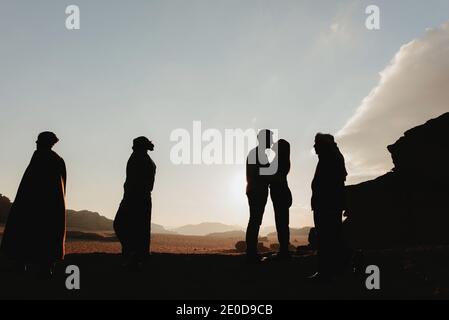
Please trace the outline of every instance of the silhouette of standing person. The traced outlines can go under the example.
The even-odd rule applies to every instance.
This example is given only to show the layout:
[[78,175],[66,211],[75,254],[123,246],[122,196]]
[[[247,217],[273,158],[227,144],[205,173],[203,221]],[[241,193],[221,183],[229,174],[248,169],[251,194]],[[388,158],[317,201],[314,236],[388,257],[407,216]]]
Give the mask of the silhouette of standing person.
[[250,216],[246,234],[246,247],[247,258],[249,262],[256,262],[261,260],[257,252],[257,248],[259,231],[268,197],[269,176],[262,173],[261,174],[262,168],[268,168],[270,165],[268,157],[266,153],[267,149],[270,149],[273,143],[273,133],[269,130],[265,129],[260,131],[257,138],[258,140],[258,146],[250,151],[246,163],[246,172],[247,184],[246,193],[248,200],[250,211]]
[[53,274],[55,263],[64,258],[65,226],[65,203],[66,181],[66,169],[64,160],[51,149],[59,140],[53,132],[42,132],[38,136],[36,149],[20,183],[15,200],[12,206],[4,232],[1,249],[4,254],[27,269],[32,266],[38,266],[40,274],[45,277],[49,277]]
[[133,140],[133,151],[128,161],[126,171],[126,180],[124,184],[124,195],[114,221],[114,229],[119,240],[122,246],[122,254],[124,258],[124,266],[133,269],[140,269],[149,253],[150,245],[151,217],[152,202],[151,198],[151,194],[154,184],[156,169],[156,165],[148,154],[148,150],[154,151],[154,144],[145,137],[139,137]]
[[289,222],[289,209],[292,204],[292,195],[288,185],[287,176],[290,170],[290,145],[285,139],[281,139],[273,145],[273,150],[275,151],[276,155],[273,162],[277,164],[277,172],[271,177],[270,184],[270,194],[273,204],[276,227],[280,249],[277,258],[280,259],[287,259],[290,257],[289,250],[290,239]]
[[314,215],[314,220],[317,237],[318,261],[318,272],[310,278],[321,280],[329,280],[339,272],[342,247],[341,239],[342,219],[342,213],[345,203],[345,182],[347,174],[344,158],[337,146],[332,135],[318,133],[315,138],[315,143],[314,147],[319,159],[312,183],[312,195],[311,204]]

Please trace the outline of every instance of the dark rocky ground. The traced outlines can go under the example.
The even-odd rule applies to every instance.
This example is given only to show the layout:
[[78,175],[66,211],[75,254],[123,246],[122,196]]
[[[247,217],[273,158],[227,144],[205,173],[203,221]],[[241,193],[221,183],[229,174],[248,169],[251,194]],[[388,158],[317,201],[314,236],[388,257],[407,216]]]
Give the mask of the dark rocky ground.
[[[242,255],[197,255],[155,254],[142,272],[127,272],[122,270],[120,256],[112,254],[73,254],[66,256],[64,263],[60,265],[54,278],[50,280],[41,280],[31,275],[25,275],[11,269],[9,263],[2,258],[0,266],[0,299],[7,299],[209,299],[403,299],[442,299],[449,298],[449,247],[434,247],[428,248],[375,251],[365,253],[365,263],[378,265],[381,272],[381,290],[368,291],[365,287],[365,275],[348,274],[330,285],[318,284],[304,278],[315,269],[316,257],[312,255],[296,256],[289,262],[266,261],[258,265],[247,265]],[[81,290],[70,291],[65,288],[65,265],[76,264],[81,270]]]

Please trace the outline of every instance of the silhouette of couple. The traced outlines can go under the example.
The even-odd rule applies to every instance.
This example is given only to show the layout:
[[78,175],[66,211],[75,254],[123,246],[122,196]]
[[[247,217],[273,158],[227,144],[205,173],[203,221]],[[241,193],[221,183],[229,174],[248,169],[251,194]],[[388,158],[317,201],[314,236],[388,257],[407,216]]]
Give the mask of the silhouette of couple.
[[[288,186],[287,177],[290,170],[290,144],[285,140],[281,139],[273,145],[273,133],[269,130],[261,130],[258,135],[258,146],[250,151],[247,159],[246,166],[247,187],[246,192],[250,209],[250,217],[246,233],[247,257],[250,262],[256,262],[260,260],[257,250],[259,230],[262,222],[263,216],[269,193],[271,197],[275,214],[275,220],[280,248],[278,256],[279,259],[287,259],[290,257],[289,252],[289,209],[292,204],[292,196]],[[270,164],[266,151],[270,149],[275,152],[275,157]]]

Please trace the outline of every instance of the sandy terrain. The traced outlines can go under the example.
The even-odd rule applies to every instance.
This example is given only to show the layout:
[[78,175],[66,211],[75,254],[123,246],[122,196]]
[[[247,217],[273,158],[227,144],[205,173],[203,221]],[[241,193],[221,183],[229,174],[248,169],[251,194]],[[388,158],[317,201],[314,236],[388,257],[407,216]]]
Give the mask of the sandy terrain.
[[[181,253],[188,254],[223,253],[231,254],[236,253],[235,248],[236,241],[244,240],[241,238],[218,238],[203,236],[189,236],[179,235],[157,234],[152,234],[151,251],[158,253]],[[77,253],[94,253],[98,252],[109,253],[119,253],[121,249],[119,242],[101,241],[70,240],[66,242],[66,254]],[[292,244],[296,246],[308,243],[306,237],[302,238],[292,238]],[[267,248],[273,243],[277,243],[276,238],[270,238],[263,243]]]
[[[152,234],[151,239],[151,251],[157,253],[171,253],[194,254],[205,254],[209,253],[214,254],[218,253],[223,254],[230,254],[237,253],[235,249],[235,244],[239,241],[245,240],[239,237],[228,237],[193,236],[164,234]],[[114,233],[110,231],[99,231],[95,233],[90,232],[86,235],[97,234],[106,237],[105,241],[88,240],[77,238],[68,238],[66,242],[66,254],[81,253],[120,253],[121,248],[119,242],[110,240]],[[307,237],[292,237],[291,242],[293,246],[305,245],[308,242]],[[265,247],[269,248],[271,244],[279,243],[275,237],[270,237],[263,240]],[[4,229],[4,225],[0,225],[0,241]]]

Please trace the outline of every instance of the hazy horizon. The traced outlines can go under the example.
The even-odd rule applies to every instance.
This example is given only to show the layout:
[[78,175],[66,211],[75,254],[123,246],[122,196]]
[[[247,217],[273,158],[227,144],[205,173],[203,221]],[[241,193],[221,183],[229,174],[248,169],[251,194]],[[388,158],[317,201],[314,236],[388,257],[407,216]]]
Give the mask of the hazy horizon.
[[[317,159],[312,150],[314,135],[318,132],[334,133],[346,159],[349,175],[348,184],[370,179],[388,171],[392,166],[386,146],[399,138],[405,130],[422,123],[449,110],[449,2],[443,0],[423,1],[375,1],[380,9],[380,30],[367,30],[365,9],[372,1],[342,1],[338,3],[298,1],[136,1],[129,5],[116,1],[80,1],[81,29],[70,31],[65,28],[65,7],[70,4],[56,1],[1,1],[0,7],[1,72],[0,77],[0,193],[13,200],[21,178],[34,150],[37,133],[47,130],[54,131],[61,140],[54,148],[65,160],[68,172],[67,207],[76,210],[91,210],[113,219],[122,197],[126,163],[131,153],[132,139],[143,134],[155,142],[155,151],[150,153],[157,166],[152,221],[167,227],[201,223],[207,221],[245,227],[249,216],[245,193],[245,166],[241,164],[229,165],[175,165],[170,161],[171,131],[181,128],[191,131],[193,122],[200,121],[206,130],[278,128],[280,137],[290,141],[292,148],[289,182],[293,195],[293,205],[290,212],[291,227],[298,228],[313,225],[309,204],[311,183]],[[264,218],[264,226],[274,226],[273,209],[269,201]]]

